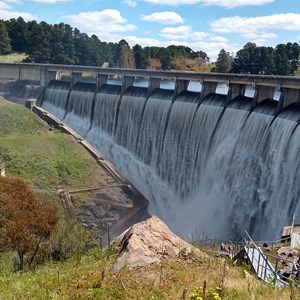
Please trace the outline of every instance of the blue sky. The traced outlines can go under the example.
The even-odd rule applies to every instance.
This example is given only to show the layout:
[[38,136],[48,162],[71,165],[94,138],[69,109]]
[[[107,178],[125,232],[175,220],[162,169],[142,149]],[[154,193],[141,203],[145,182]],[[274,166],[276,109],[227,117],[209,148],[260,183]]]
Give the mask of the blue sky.
[[51,24],[62,22],[67,23],[90,35],[95,33],[101,41],[114,42],[124,39],[132,46],[138,43],[143,46],[153,46],[184,45],[191,47],[195,51],[200,50],[205,51],[212,60],[216,59],[217,55],[222,48],[234,54],[248,42],[254,42],[258,45],[274,46],[280,43],[299,42],[300,38],[300,0],[112,0],[108,1],[102,0],[0,0],[0,18],[5,20],[22,16],[26,21],[30,20],[45,21]]

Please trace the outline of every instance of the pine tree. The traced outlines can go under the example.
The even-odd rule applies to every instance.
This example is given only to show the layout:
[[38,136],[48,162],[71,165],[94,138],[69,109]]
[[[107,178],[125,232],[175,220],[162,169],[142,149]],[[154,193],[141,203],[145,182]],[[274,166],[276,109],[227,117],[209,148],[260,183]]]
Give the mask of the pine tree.
[[216,63],[216,72],[222,73],[226,73],[230,71],[233,60],[233,59],[228,51],[227,53],[224,49],[221,49],[218,55],[218,57]]
[[3,54],[9,54],[11,51],[11,41],[8,34],[7,28],[5,24],[1,19],[0,21],[0,55]]

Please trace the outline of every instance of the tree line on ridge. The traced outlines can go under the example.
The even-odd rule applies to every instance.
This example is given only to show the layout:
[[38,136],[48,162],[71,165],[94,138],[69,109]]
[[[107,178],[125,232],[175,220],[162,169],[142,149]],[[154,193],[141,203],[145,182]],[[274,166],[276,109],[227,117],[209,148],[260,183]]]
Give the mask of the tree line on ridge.
[[279,44],[275,47],[258,46],[254,43],[249,42],[241,49],[234,56],[223,49],[219,52],[215,65],[211,68],[210,59],[204,51],[194,51],[190,47],[171,45],[167,47],[150,46],[146,47],[137,44],[131,48],[127,42],[123,39],[117,43],[101,41],[96,35],[89,36],[76,28],[72,28],[70,25],[62,23],[52,25],[45,22],[25,21],[21,17],[6,21],[0,20],[0,54],[8,54],[12,52],[26,53],[27,57],[24,62],[59,64],[100,66],[126,68],[149,69],[200,71],[208,72],[212,71],[224,73],[241,73],[285,75],[293,75],[298,68],[299,62],[300,47],[298,43]]

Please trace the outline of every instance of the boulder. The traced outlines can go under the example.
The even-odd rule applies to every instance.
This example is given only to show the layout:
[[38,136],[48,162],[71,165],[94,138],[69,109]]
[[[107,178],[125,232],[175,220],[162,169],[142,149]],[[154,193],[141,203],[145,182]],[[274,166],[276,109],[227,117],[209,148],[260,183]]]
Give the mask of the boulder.
[[120,248],[118,257],[113,267],[113,271],[118,271],[125,266],[127,266],[131,268],[155,263],[159,263],[164,259],[177,258],[200,259],[208,256],[174,234],[170,230],[158,217],[152,215],[152,217],[142,222],[133,225],[125,234],[120,244]]

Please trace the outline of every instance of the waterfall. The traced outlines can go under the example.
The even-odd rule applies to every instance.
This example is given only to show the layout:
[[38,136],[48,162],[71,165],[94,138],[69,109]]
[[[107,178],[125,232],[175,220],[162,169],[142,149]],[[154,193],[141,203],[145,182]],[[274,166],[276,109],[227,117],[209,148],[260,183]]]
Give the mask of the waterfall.
[[43,108],[50,112],[58,118],[62,120],[64,118],[66,111],[67,103],[69,94],[70,86],[70,82],[64,81],[52,80],[45,91],[44,99],[46,99],[42,104]]
[[66,109],[66,114],[63,121],[70,126],[73,130],[77,131],[80,135],[85,136],[89,129],[91,124],[91,119],[93,111],[93,102],[95,91],[95,83],[89,83],[77,82],[73,88],[70,94]]
[[256,239],[274,239],[280,236],[282,227],[290,224],[293,213],[297,212],[300,193],[300,186],[297,181],[300,175],[300,130],[298,126],[300,115],[300,107],[293,104],[276,116],[275,111],[277,101],[266,99],[251,110],[252,99],[241,96],[237,97],[227,106],[225,95],[211,94],[201,101],[199,92],[185,91],[181,93],[174,99],[172,90],[157,88],[148,96],[146,88],[134,86],[128,88],[122,96],[121,86],[105,84],[95,94],[95,85],[86,83],[77,83],[67,97],[67,87],[51,85],[46,90],[43,106],[81,134],[110,160],[121,172],[150,202],[150,212],[158,215],[178,234],[186,238],[192,233],[202,234],[231,239],[238,238],[245,229]]

